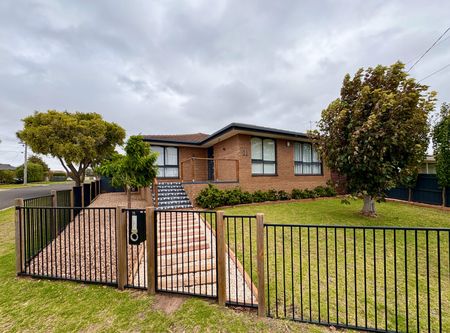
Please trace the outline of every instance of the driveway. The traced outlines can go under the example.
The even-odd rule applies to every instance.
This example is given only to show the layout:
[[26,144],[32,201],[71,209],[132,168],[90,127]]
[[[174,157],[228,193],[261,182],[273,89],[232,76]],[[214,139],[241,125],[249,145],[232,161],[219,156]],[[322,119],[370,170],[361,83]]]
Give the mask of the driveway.
[[39,186],[35,186],[23,188],[11,189],[0,189],[0,209],[6,208],[14,205],[14,200],[17,198],[25,198],[23,199],[29,198],[48,195],[51,193],[51,190],[62,190],[69,189],[73,186],[69,183],[65,184],[45,185]]

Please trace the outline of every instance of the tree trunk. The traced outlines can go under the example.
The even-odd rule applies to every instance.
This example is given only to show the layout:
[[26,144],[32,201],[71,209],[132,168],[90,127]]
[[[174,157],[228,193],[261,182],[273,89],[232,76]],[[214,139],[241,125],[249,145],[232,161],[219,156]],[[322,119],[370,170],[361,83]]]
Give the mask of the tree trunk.
[[128,208],[131,209],[131,190],[129,186],[127,186],[127,196]]
[[410,188],[408,188],[408,201],[411,202],[412,200],[412,189]]
[[363,207],[361,211],[361,214],[371,217],[376,217],[375,205],[375,201],[373,197],[368,195],[364,195],[363,200],[364,202]]

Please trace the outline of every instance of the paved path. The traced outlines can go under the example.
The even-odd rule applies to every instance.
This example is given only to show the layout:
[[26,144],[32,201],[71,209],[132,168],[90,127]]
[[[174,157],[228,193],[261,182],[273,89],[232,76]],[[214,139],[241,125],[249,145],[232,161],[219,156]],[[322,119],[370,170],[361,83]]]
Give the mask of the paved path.
[[52,190],[61,190],[70,189],[72,186],[71,182],[66,184],[57,184],[51,185],[33,186],[24,188],[8,189],[0,189],[0,209],[6,208],[14,205],[14,200],[17,198],[31,198],[33,197],[49,195]]

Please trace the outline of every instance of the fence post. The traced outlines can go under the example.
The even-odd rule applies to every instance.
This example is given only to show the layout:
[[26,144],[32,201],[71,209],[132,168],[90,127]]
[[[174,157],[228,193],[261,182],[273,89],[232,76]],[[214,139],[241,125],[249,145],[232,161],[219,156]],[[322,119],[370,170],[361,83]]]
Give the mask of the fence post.
[[72,221],[74,218],[74,191],[72,186],[72,189],[70,191],[70,220]]
[[119,290],[123,290],[127,282],[127,248],[126,250],[127,242],[127,237],[126,212],[121,211],[126,207],[124,206],[117,206],[116,209],[116,231],[117,253],[117,259],[118,271],[117,282]]
[[146,207],[146,229],[147,251],[147,273],[148,293],[152,295],[156,294],[156,264],[155,260],[156,256],[156,247],[155,230],[156,232],[155,223],[155,207]]
[[258,316],[262,317],[266,315],[265,304],[265,290],[264,267],[264,215],[263,213],[256,214],[257,224],[257,262],[258,284]]
[[217,221],[216,240],[217,262],[218,266],[217,271],[217,290],[218,302],[220,306],[225,306],[226,298],[226,259],[225,238],[224,211],[217,211]]
[[24,240],[21,234],[21,232],[23,221],[23,217],[22,210],[17,208],[20,207],[21,209],[24,205],[24,201],[21,197],[14,200],[16,209],[15,214],[15,236],[16,258],[16,274],[19,275],[22,271],[22,266],[24,262]]
[[84,183],[82,183],[81,186],[81,207],[84,207]]
[[54,239],[56,236],[57,216],[57,209],[55,209],[57,206],[57,191],[55,190],[51,190],[52,202],[52,208],[51,221],[50,234],[52,235],[52,239]]

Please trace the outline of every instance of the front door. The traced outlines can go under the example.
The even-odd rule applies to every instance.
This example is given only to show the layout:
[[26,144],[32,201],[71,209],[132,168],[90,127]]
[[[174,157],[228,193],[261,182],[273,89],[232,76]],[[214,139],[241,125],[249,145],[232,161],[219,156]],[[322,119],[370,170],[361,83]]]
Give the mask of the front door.
[[208,179],[209,181],[213,181],[214,179],[214,159],[213,161],[214,155],[214,149],[213,147],[209,147],[207,152],[208,156]]

